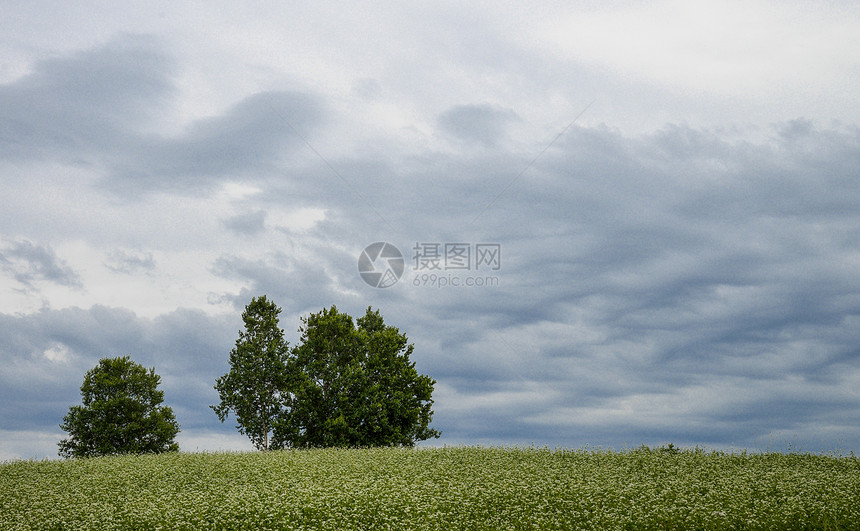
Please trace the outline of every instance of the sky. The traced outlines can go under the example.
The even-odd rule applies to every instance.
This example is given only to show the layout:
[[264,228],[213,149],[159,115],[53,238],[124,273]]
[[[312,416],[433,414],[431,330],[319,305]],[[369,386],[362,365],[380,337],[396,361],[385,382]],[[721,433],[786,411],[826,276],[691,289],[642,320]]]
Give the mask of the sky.
[[860,452],[860,7],[854,2],[764,2],[731,2],[317,2],[308,7],[285,2],[0,2],[0,449],[0,460],[56,458],[62,417],[79,401],[82,378],[101,358],[127,355],[161,375],[165,399],[182,427],[177,442],[184,451],[251,450],[231,416],[223,425],[209,406],[218,402],[214,380],[224,374],[250,298],[265,294],[282,308],[280,324],[293,345],[303,316],[333,306],[356,317],[372,306],[411,340],[417,370],[435,379],[433,427],[443,435],[424,444],[624,448],[665,444],[722,449]]

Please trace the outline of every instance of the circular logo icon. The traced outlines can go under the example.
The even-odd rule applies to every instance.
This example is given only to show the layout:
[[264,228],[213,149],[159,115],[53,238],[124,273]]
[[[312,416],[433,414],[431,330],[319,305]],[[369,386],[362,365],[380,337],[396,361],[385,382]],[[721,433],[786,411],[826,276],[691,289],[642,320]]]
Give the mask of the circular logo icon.
[[405,265],[403,256],[396,246],[387,242],[376,242],[367,246],[360,255],[358,261],[358,269],[361,277],[369,285],[376,288],[386,288],[392,286],[399,280],[403,273]]

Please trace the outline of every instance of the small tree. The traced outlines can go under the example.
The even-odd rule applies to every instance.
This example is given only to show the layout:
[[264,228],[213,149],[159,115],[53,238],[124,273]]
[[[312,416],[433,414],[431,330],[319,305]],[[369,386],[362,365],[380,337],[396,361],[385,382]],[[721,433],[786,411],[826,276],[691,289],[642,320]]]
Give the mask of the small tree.
[[102,359],[97,366],[86,373],[81,389],[82,406],[71,406],[60,427],[71,436],[59,442],[59,455],[63,457],[89,457],[127,453],[156,453],[179,450],[174,438],[180,430],[171,407],[160,406],[164,398],[164,392],[159,390],[160,378],[152,367],[149,371],[126,356],[112,359]]
[[439,432],[428,427],[432,417],[432,393],[435,380],[418,373],[410,357],[414,348],[397,328],[385,325],[381,314],[368,308],[364,317],[357,319],[357,327],[350,316],[332,307],[303,319],[301,343],[294,348],[288,364],[292,376],[290,409],[281,416],[275,430],[275,437],[279,444],[302,447],[337,446],[378,446],[395,445],[412,446],[417,441],[439,436]]
[[266,450],[270,448],[269,437],[276,420],[283,412],[287,403],[287,368],[288,344],[284,339],[283,331],[279,328],[278,317],[281,309],[264,296],[252,298],[242,316],[246,331],[241,331],[229,359],[230,371],[216,380],[215,389],[219,392],[220,404],[211,406],[221,421],[225,421],[231,409],[235,414],[239,431],[248,436],[257,449]]

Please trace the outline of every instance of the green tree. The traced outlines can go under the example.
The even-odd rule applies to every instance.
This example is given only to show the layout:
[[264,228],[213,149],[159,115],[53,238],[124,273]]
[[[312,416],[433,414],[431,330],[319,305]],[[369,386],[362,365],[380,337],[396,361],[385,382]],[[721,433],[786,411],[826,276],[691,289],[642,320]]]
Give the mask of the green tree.
[[269,437],[276,420],[286,409],[289,396],[287,390],[287,361],[289,350],[283,331],[279,328],[278,317],[281,309],[263,295],[252,299],[243,312],[245,330],[241,331],[229,358],[230,371],[216,380],[215,389],[219,392],[220,404],[211,406],[221,421],[225,421],[231,409],[236,417],[238,430],[249,437],[257,449],[266,450],[270,448]]
[[369,308],[364,316],[354,323],[352,317],[332,307],[303,319],[300,344],[294,348],[288,363],[288,371],[291,375],[291,405],[278,420],[274,435],[279,444],[297,447],[413,445],[417,441],[439,436],[439,432],[429,427],[432,416],[432,393],[435,380],[418,373],[410,357],[414,348],[397,328],[385,325],[380,313]]
[[59,442],[59,455],[63,457],[85,457],[129,453],[156,453],[179,450],[174,438],[180,430],[171,407],[160,405],[164,398],[164,392],[159,390],[160,378],[152,367],[149,371],[126,356],[101,360],[97,366],[86,373],[81,389],[82,405],[71,407],[60,427],[70,435]]

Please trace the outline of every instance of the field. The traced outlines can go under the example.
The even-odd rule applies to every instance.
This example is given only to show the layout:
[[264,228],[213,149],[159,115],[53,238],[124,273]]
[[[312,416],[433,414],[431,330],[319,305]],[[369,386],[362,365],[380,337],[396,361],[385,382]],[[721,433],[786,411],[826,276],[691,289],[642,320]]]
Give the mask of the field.
[[860,524],[860,460],[856,457],[769,453],[732,453],[646,448],[624,451],[457,447],[436,449],[332,449],[244,453],[178,453],[62,461],[19,461],[0,464],[0,529],[543,529],[857,529]]

